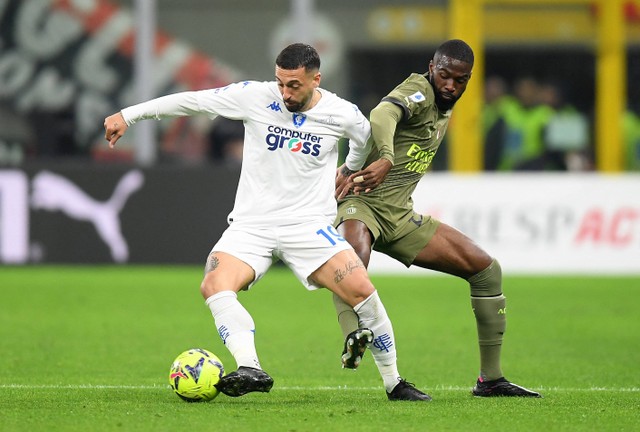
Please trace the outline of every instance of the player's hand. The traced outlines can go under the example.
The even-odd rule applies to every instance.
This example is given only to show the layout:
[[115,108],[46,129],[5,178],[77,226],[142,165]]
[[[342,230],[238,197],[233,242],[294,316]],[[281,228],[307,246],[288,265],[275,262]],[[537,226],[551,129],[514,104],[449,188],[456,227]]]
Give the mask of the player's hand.
[[349,180],[353,188],[353,193],[357,195],[363,192],[365,193],[369,192],[379,186],[384,180],[393,165],[391,161],[381,158],[372,163],[364,169],[355,173],[350,176]]
[[127,130],[128,126],[120,112],[118,112],[106,118],[104,122],[105,134],[105,138],[109,143],[109,148],[114,148],[117,142],[124,134]]
[[335,189],[335,195],[336,199],[341,199],[348,194],[353,184],[349,182],[349,176],[354,173],[346,167],[346,164],[344,164],[338,168],[336,172]]

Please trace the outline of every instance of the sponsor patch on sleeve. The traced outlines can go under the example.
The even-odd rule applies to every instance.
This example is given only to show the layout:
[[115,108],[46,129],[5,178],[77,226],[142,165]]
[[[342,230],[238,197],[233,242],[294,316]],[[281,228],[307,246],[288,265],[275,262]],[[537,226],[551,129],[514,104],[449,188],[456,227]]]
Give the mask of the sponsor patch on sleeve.
[[424,95],[420,92],[419,91],[409,96],[408,99],[413,102],[417,102],[416,103],[424,101],[426,99]]

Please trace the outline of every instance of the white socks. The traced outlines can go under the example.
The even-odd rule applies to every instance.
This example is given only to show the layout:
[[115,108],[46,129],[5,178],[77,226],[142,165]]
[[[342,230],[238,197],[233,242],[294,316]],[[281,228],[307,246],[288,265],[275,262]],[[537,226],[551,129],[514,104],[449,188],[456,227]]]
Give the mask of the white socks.
[[255,326],[253,319],[249,313],[241,304],[237,299],[237,294],[232,291],[222,291],[207,298],[206,303],[212,313],[219,334],[223,342],[234,358],[238,367],[244,366],[261,369],[256,350],[254,340]]
[[[251,316],[237,299],[237,294],[232,291],[222,291],[206,299],[206,303],[212,312],[219,335],[236,361],[238,367],[244,366],[261,369],[256,350],[254,339],[255,325]],[[390,393],[398,383],[400,376],[398,372],[396,355],[395,340],[392,326],[385,309],[376,291],[373,294],[353,308],[359,317],[360,327],[370,328],[374,335],[374,340],[370,348],[373,357],[380,374],[383,380],[386,391]]]
[[382,378],[387,392],[391,392],[398,383],[400,377],[397,366],[395,340],[392,326],[385,309],[379,298],[377,291],[353,308],[359,317],[361,327],[369,328],[374,333],[374,339],[370,349],[377,367]]

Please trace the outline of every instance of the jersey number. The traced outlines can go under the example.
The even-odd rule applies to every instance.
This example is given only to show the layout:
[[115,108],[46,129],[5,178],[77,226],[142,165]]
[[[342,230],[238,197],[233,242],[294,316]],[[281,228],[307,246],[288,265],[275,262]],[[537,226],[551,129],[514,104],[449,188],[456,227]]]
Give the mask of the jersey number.
[[330,243],[333,246],[337,244],[336,240],[342,242],[346,240],[337,232],[333,226],[329,225],[326,229],[321,229],[316,232],[316,234],[320,235],[327,239]]

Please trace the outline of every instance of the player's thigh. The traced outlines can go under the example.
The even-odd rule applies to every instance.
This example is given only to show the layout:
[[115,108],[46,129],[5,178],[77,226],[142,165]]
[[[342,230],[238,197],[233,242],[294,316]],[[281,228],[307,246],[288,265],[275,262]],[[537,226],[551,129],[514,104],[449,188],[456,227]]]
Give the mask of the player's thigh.
[[210,294],[226,290],[238,291],[247,288],[261,278],[266,272],[272,263],[272,257],[271,252],[276,245],[271,231],[259,227],[243,226],[233,222],[226,230],[210,252],[205,268],[205,275],[202,285],[203,295]]
[[337,229],[340,235],[352,246],[359,257],[367,268],[370,261],[372,242],[372,235],[365,222],[357,219],[348,219],[341,222]]
[[275,230],[278,246],[274,252],[275,256],[281,259],[291,270],[299,281],[309,290],[326,287],[312,278],[312,274],[338,253],[345,250],[353,250],[347,241],[339,235],[335,228],[325,219],[317,219],[304,221],[294,224],[277,227]]
[[408,212],[393,219],[393,229],[385,230],[379,239],[374,243],[374,250],[385,254],[395,259],[408,267],[411,266],[417,256],[429,242],[434,235],[440,222],[430,216],[423,215],[413,212]]
[[201,292],[205,298],[222,291],[232,291],[237,292],[248,287],[255,280],[255,273],[252,267],[243,261],[227,253],[214,251],[210,253],[206,264],[205,273],[201,286]]
[[352,249],[348,249],[337,253],[314,272],[310,276],[318,285],[326,287],[336,294],[352,307],[363,301],[373,293],[375,289],[369,278],[367,271],[363,263]]
[[418,253],[413,262],[417,266],[447,273],[467,279],[472,276],[483,270],[490,265],[492,258],[478,245],[474,241],[458,230],[444,223],[440,223],[432,237],[423,249]]

